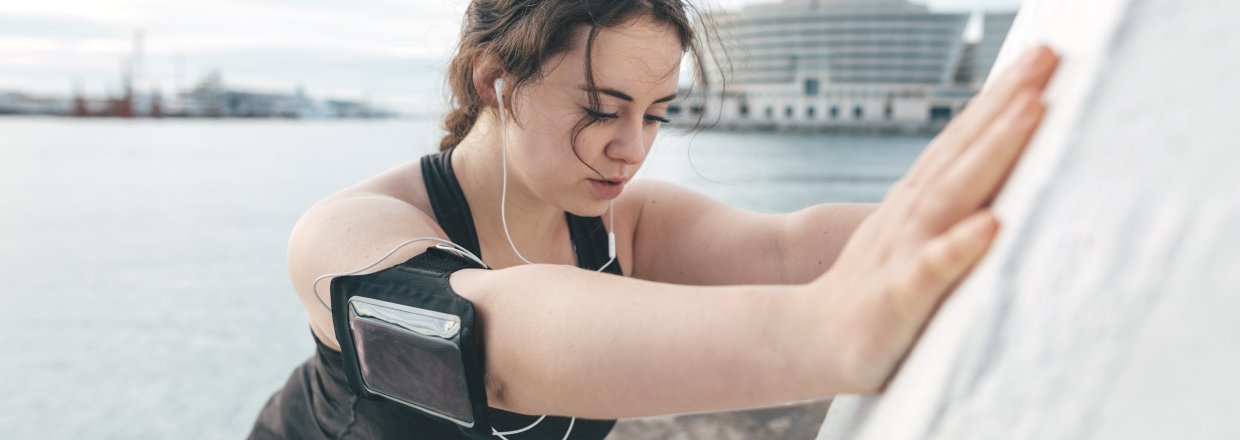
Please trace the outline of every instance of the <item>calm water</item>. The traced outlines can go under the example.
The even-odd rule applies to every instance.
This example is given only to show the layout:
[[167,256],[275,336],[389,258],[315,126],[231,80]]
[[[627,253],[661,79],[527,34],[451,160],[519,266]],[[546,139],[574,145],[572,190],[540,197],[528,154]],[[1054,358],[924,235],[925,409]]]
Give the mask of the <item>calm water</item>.
[[[0,334],[0,437],[8,439],[115,438],[178,438],[231,439],[243,437],[266,398],[284,382],[292,368],[312,353],[313,345],[304,316],[286,277],[284,251],[290,228],[309,205],[330,192],[432,151],[438,137],[434,120],[310,122],[266,121],[89,121],[0,118]],[[694,137],[663,135],[641,175],[679,182],[734,205],[766,212],[792,211],[819,202],[878,201],[891,183],[909,166],[928,138],[858,137],[769,134],[702,133]]]

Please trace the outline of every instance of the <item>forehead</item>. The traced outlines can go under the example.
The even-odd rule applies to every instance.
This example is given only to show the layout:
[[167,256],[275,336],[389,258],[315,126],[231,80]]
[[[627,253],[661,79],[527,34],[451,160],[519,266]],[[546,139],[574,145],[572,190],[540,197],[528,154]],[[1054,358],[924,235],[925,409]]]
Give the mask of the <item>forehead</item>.
[[[614,27],[600,28],[594,42],[591,57],[595,81],[598,86],[621,89],[635,96],[656,95],[660,97],[675,91],[682,55],[680,38],[672,27],[644,16],[633,19]],[[576,32],[575,44],[560,60],[553,63],[551,70],[547,72],[547,79],[574,87],[585,83],[585,43],[590,28],[582,25]]]

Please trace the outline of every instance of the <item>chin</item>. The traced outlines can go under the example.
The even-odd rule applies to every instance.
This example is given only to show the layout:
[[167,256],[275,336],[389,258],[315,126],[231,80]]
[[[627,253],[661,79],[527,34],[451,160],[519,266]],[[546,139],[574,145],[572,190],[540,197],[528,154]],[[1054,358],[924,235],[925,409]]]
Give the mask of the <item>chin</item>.
[[584,202],[580,202],[564,208],[565,211],[580,217],[597,217],[606,215],[608,210],[608,201],[596,198],[592,196],[589,201]]

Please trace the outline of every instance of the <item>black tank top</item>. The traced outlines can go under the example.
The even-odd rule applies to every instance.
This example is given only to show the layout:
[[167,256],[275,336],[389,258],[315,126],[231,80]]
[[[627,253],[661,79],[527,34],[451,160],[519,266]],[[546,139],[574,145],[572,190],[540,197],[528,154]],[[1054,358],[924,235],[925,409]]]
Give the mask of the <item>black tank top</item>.
[[[344,373],[341,353],[331,349],[316,338],[316,354],[295,369],[285,386],[272,396],[261,411],[248,438],[257,439],[457,439],[462,435],[429,420],[421,414],[397,403],[359,398],[349,386]],[[466,248],[481,258],[481,252],[468,203],[451,166],[451,150],[422,157],[421,166],[428,197],[438,223],[453,242]],[[609,260],[607,232],[601,219],[581,217],[566,213],[570,236],[579,267],[595,271]],[[604,439],[615,424],[615,420],[595,420],[548,416],[532,428],[519,433],[503,435],[507,440],[563,439],[571,424],[571,435],[567,438],[577,440]],[[533,424],[540,418],[489,407],[488,416],[494,429],[502,433],[520,430]],[[606,268],[604,272],[623,275],[617,260]]]

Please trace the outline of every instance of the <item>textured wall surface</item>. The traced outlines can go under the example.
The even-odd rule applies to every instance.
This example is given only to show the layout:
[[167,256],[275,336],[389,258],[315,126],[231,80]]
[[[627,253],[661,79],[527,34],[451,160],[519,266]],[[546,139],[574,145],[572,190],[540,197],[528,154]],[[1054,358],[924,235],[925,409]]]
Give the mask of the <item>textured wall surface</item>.
[[998,64],[1004,64],[1036,41],[1050,42],[1065,58],[1047,97],[1052,109],[996,206],[1005,226],[991,253],[943,306],[882,397],[837,397],[818,438],[908,439],[1025,438],[1240,438],[1240,141],[1240,2],[1219,0],[1026,0]]

